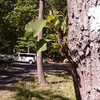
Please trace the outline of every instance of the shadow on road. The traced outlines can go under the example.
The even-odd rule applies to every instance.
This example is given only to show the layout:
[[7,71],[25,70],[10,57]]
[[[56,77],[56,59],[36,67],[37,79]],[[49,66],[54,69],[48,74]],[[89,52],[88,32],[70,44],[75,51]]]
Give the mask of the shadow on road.
[[[16,64],[12,64],[14,65],[8,69],[4,70],[1,70],[0,73],[0,89],[4,89],[2,90],[7,89],[11,88],[10,89],[14,87],[15,83],[17,83],[17,82],[22,80],[26,78],[32,77],[37,75],[37,69],[36,64],[32,64],[32,65],[20,63],[20,64],[18,63],[14,63]],[[44,70],[47,72],[62,73],[64,72],[65,73],[67,72],[68,74],[71,70],[70,64],[62,64],[52,63],[48,63],[46,64],[45,62],[44,66]]]

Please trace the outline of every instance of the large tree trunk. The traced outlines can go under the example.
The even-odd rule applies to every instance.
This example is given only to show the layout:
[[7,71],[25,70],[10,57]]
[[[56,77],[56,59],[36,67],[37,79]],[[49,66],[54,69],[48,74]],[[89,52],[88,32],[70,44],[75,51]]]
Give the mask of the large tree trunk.
[[[38,52],[37,50],[37,64],[38,78],[39,82],[41,85],[45,84],[46,80],[45,79],[43,68],[43,63],[42,52]],[[38,19],[41,20],[43,19],[44,12],[45,0],[40,0],[39,5],[39,15]],[[42,31],[38,34],[38,38],[37,41],[40,41],[42,39],[43,31]]]
[[[75,88],[76,92],[77,100],[100,100],[100,33],[100,29],[96,31],[94,30],[91,31],[91,25],[92,21],[91,16],[88,15],[89,11],[89,8],[94,5],[95,6],[97,6],[100,2],[99,0],[67,0],[68,10],[68,19],[69,28],[68,37],[68,41],[69,53],[73,61],[73,63],[76,63],[73,66],[74,77],[76,87],[75,85]],[[99,12],[98,14],[100,14]],[[80,92],[80,96],[79,94]]]

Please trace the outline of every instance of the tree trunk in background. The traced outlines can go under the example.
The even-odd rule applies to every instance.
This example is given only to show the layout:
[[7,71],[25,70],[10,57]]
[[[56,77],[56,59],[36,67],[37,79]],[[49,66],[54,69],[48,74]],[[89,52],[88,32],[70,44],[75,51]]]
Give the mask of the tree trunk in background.
[[100,100],[100,32],[100,28],[97,32],[95,31],[91,31],[91,17],[88,16],[89,8],[94,5],[95,6],[99,5],[100,3],[100,1],[98,0],[67,0],[68,12],[68,23],[69,27],[68,38],[68,42],[69,52],[71,59],[72,59],[74,64],[73,67],[75,87],[77,100]]
[[[37,65],[38,77],[39,83],[42,85],[46,83],[46,82],[43,69],[43,63],[42,52],[38,52],[37,50]],[[39,3],[39,14],[38,19],[41,20],[43,19],[44,12],[45,0],[40,0]],[[40,41],[42,39],[43,31],[42,31],[38,34],[38,38],[37,41]]]
[[28,45],[27,49],[27,53],[30,53],[30,47]]
[[57,40],[59,48],[59,51],[62,56],[64,55],[62,50],[63,48],[63,38],[64,34],[60,28],[57,32],[58,36],[57,35]]

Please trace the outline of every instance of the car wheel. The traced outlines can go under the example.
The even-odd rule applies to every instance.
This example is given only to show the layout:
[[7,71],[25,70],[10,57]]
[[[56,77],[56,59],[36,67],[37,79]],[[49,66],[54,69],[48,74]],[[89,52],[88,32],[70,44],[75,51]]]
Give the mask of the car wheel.
[[29,64],[32,64],[34,62],[31,60],[30,59]]

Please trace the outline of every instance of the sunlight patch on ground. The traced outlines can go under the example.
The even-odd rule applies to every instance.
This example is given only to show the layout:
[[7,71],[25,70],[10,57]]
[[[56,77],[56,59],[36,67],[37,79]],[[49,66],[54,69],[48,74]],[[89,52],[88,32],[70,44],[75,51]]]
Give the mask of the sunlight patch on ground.
[[15,95],[15,92],[14,92],[7,90],[3,90],[1,91],[0,92],[0,100],[13,100],[12,96]]

